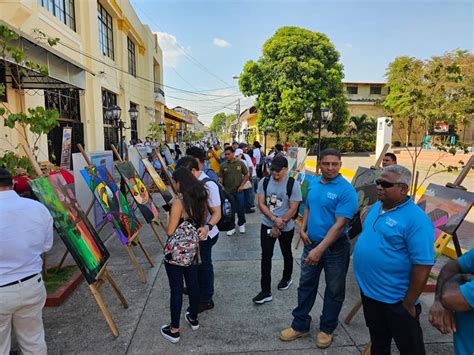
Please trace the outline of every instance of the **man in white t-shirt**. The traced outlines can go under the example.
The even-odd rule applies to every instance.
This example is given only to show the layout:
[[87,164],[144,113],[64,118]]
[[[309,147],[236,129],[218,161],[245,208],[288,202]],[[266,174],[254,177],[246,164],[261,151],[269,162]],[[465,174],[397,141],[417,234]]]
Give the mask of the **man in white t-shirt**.
[[235,157],[246,163],[249,173],[249,180],[244,187],[245,212],[246,213],[254,213],[256,209],[255,206],[255,195],[253,187],[252,182],[256,177],[256,169],[252,162],[251,158],[248,154],[244,153],[242,149],[239,148],[235,150]]
[[255,163],[256,169],[256,173],[258,178],[261,179],[263,174],[262,166],[263,160],[262,162],[261,151],[261,146],[259,142],[257,141],[256,140],[253,144],[254,147],[253,152],[253,157],[254,157],[256,161]]
[[178,160],[176,167],[184,167],[190,170],[197,179],[201,181],[205,180],[205,186],[208,192],[208,204],[210,213],[208,215],[205,226],[198,229],[200,237],[207,235],[206,239],[200,241],[199,249],[200,253],[201,263],[198,268],[198,277],[200,292],[200,302],[198,310],[199,313],[214,308],[214,303],[212,298],[214,293],[214,273],[212,261],[212,248],[218,240],[219,235],[219,231],[216,225],[219,221],[221,217],[221,203],[218,185],[207,176],[202,170],[206,155],[203,149],[196,147],[190,147],[186,152],[188,155]]

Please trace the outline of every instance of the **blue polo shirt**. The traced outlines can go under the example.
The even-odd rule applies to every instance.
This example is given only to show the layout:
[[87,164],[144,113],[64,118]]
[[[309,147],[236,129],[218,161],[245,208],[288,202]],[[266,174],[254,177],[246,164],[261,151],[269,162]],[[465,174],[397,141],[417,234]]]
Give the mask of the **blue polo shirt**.
[[[472,309],[471,311],[465,312],[459,312],[455,313],[456,321],[456,327],[457,331],[454,334],[454,338],[455,354],[474,354],[474,280],[472,280],[460,286],[460,291],[463,296]],[[474,274],[474,249],[472,249],[463,255],[458,259],[458,263],[463,273]]]
[[352,185],[343,178],[340,174],[334,179],[324,183],[321,176],[315,177],[308,187],[306,206],[309,210],[308,222],[307,229],[309,238],[313,241],[319,242],[323,240],[327,232],[334,224],[337,217],[344,217],[351,220],[357,209],[358,204],[356,192]]
[[380,201],[376,202],[370,209],[364,222],[362,232],[355,246],[353,261],[355,276],[361,290],[365,296],[384,303],[393,304],[403,300],[409,288],[410,278],[413,265],[434,265],[434,227],[431,221],[424,211],[413,202],[410,197],[407,201],[388,211],[383,211]]

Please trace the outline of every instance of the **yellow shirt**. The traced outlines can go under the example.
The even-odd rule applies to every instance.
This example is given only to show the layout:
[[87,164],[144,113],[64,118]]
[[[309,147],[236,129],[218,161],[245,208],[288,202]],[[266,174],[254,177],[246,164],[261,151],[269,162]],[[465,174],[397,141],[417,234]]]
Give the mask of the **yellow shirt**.
[[[220,168],[220,158],[223,151],[224,150],[220,149],[218,150],[214,150],[209,153],[210,161],[210,167],[214,172],[218,173]],[[215,156],[219,157],[219,160],[215,158],[217,157]]]

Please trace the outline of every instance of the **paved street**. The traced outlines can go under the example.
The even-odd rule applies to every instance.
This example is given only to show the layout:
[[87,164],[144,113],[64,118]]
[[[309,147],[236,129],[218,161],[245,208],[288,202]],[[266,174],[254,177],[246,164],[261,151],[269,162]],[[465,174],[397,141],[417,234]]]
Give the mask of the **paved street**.
[[[315,344],[315,336],[318,330],[318,320],[322,305],[323,279],[320,288],[320,292],[312,312],[313,322],[310,336],[288,343],[278,340],[278,332],[291,323],[291,312],[296,303],[297,285],[299,278],[299,259],[302,247],[294,251],[294,283],[288,291],[276,291],[276,286],[281,276],[283,261],[277,245],[273,265],[273,301],[258,307],[250,300],[258,293],[260,272],[259,213],[248,215],[247,233],[243,235],[237,234],[229,238],[223,232],[214,249],[215,281],[215,308],[200,316],[200,330],[193,332],[183,320],[182,325],[181,341],[177,344],[171,344],[160,335],[159,327],[169,321],[169,287],[162,261],[162,250],[146,224],[141,232],[141,238],[153,257],[156,264],[154,268],[149,268],[143,255],[138,249],[135,253],[146,271],[148,283],[142,285],[124,249],[108,229],[101,233],[111,254],[109,269],[130,304],[129,309],[123,309],[108,285],[102,289],[103,297],[120,331],[120,336],[115,340],[84,282],[61,307],[44,309],[44,319],[48,346],[50,354],[71,353],[92,353],[129,354],[244,353],[300,354],[312,353],[331,354],[360,354],[368,340],[368,334],[361,311],[349,325],[342,324],[337,328],[334,343],[329,349],[318,351]],[[432,300],[432,294],[425,294],[422,298],[423,309],[422,321],[428,354],[452,354],[452,338],[441,335],[430,326],[427,320],[427,312]],[[340,318],[345,317],[358,297],[358,291],[351,268],[347,280],[346,301]],[[63,248],[62,242],[56,242],[55,249],[47,256],[51,263],[60,258]],[[187,307],[187,299],[183,307]]]

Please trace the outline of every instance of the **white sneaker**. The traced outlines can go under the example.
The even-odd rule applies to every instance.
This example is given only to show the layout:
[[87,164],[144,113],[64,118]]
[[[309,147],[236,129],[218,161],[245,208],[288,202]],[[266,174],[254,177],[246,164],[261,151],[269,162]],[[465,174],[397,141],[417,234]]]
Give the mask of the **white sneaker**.
[[234,229],[227,231],[226,235],[229,236],[230,236],[234,235],[236,231],[235,228]]
[[243,225],[239,226],[239,232],[241,233],[245,233],[246,232],[245,225],[244,223]]

